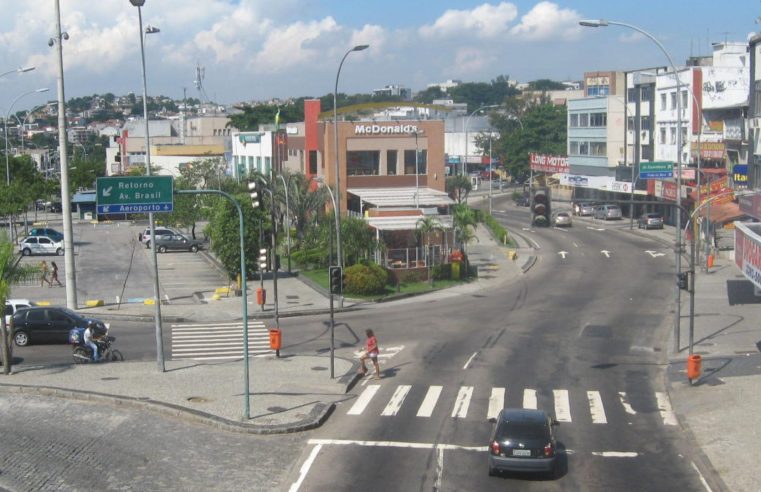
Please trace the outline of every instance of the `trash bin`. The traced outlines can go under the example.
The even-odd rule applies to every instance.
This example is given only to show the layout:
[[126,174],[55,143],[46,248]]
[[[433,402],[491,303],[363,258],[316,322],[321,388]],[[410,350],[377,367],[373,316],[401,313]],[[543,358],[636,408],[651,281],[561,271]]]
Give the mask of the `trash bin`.
[[256,294],[257,298],[257,304],[261,306],[263,306],[266,302],[266,289],[261,288],[257,288]]
[[281,347],[282,335],[280,328],[269,329],[270,348],[273,350],[279,351]]
[[690,381],[700,378],[702,370],[702,357],[699,355],[691,355],[688,357],[687,370],[687,376]]

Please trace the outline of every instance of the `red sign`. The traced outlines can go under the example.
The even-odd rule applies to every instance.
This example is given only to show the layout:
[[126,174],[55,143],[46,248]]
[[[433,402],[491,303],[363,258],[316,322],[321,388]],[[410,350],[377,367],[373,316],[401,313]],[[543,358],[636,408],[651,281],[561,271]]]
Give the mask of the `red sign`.
[[735,229],[735,260],[738,267],[742,272],[756,287],[761,288],[761,242],[758,233],[758,228],[753,228],[756,224],[749,224],[738,223]]
[[661,197],[667,200],[676,201],[677,197],[677,189],[676,184],[672,182],[664,181],[662,184],[662,191]]
[[569,173],[568,157],[556,156],[542,154],[530,153],[529,158],[530,168],[534,171],[553,173]]

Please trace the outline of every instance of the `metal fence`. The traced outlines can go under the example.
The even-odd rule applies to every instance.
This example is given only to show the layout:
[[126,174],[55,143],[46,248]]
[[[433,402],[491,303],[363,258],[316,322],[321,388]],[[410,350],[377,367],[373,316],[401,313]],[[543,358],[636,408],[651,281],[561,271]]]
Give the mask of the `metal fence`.
[[378,260],[379,264],[388,268],[395,269],[403,269],[426,268],[429,262],[433,266],[444,262],[451,252],[448,248],[444,248],[439,245],[431,245],[428,256],[426,253],[426,248],[412,248],[390,249],[380,253]]

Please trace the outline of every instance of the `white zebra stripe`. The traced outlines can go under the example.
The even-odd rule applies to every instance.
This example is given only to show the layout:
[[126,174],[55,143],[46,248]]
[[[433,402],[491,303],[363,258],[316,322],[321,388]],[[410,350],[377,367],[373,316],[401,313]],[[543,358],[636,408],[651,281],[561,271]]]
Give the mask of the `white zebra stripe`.
[[470,402],[473,392],[473,386],[462,386],[459,390],[451,416],[454,418],[466,418]]
[[380,388],[380,385],[369,385],[357,399],[357,400],[347,413],[349,415],[358,415],[362,414],[371,400]]
[[589,403],[592,422],[596,424],[606,424],[607,420],[603,405],[601,396],[599,391],[587,391],[587,395]]
[[558,422],[571,422],[570,404],[569,399],[568,391],[564,389],[560,389],[558,390],[553,390],[555,410],[555,417]]
[[417,417],[431,417],[436,404],[441,393],[443,388],[442,386],[430,386],[422,403],[419,408],[417,413]]
[[411,388],[411,385],[402,385],[398,386],[391,399],[387,405],[382,412],[381,415],[386,416],[395,416],[398,412]]
[[504,406],[505,396],[506,391],[505,388],[493,387],[491,393],[487,414],[487,420],[489,419],[496,418]]
[[524,389],[523,400],[523,409],[537,409],[537,403],[536,390],[532,389]]

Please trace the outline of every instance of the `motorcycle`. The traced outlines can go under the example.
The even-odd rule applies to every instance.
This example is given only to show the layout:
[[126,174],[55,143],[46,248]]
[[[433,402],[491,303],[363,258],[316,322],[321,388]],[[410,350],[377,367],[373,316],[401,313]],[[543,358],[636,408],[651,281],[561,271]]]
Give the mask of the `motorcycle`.
[[[106,329],[105,334],[93,340],[98,347],[98,352],[100,356],[99,361],[123,361],[124,357],[120,351],[112,347],[112,345],[116,338],[107,334],[108,330]],[[82,330],[82,334],[70,336],[72,342],[74,363],[80,364],[93,362],[93,355],[91,347],[84,343],[84,338],[83,334],[84,330]]]

